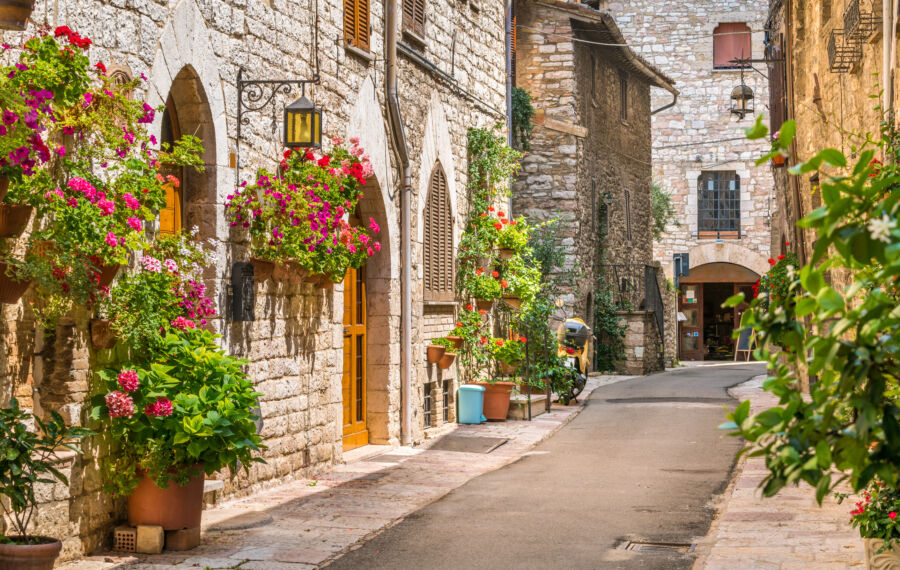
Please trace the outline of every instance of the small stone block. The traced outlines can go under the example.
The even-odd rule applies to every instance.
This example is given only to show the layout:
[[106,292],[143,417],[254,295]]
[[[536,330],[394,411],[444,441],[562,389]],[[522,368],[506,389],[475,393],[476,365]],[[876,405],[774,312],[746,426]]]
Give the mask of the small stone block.
[[175,551],[184,551],[192,549],[199,546],[201,538],[201,530],[199,526],[185,529],[165,532],[165,549]]
[[151,554],[158,554],[162,552],[165,539],[163,527],[158,525],[137,525],[137,543],[136,550],[138,553]]
[[114,530],[114,550],[122,552],[135,552],[136,546],[136,536],[137,532],[134,527],[120,526]]

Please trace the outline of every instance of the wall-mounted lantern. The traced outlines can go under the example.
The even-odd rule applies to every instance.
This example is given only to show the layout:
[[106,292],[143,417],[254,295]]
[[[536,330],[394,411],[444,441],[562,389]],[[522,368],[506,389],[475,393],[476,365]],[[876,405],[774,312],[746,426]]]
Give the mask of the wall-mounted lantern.
[[311,101],[304,96],[303,96],[284,108],[284,146],[290,148],[321,148],[322,138],[322,111],[315,107]]
[[746,115],[754,113],[754,94],[752,89],[744,83],[742,78],[741,84],[735,87],[731,93],[731,113],[737,115],[740,119],[744,119]]

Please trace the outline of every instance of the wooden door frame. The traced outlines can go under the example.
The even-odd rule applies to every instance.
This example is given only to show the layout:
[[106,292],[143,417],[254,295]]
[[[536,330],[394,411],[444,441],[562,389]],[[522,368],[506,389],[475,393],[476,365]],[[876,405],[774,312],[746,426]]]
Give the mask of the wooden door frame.
[[698,330],[699,336],[698,348],[694,351],[690,351],[692,358],[688,358],[683,345],[684,331],[685,326],[684,322],[680,322],[678,327],[679,343],[679,360],[705,360],[704,356],[703,317],[703,283],[681,283],[678,293],[678,310],[683,311],[683,290],[687,287],[697,287],[697,299],[698,323],[696,327],[689,327]]
[[[342,377],[342,400],[344,396],[344,382],[349,374],[350,423],[343,423],[342,438],[343,447],[345,451],[368,444],[369,436],[367,421],[367,308],[365,267],[356,270],[350,269],[345,277],[344,284],[344,356],[345,360],[349,343],[350,359],[350,370],[344,370]],[[342,423],[345,406],[346,402],[342,402]],[[353,317],[362,313],[355,323]],[[357,421],[354,416],[359,417],[360,410],[362,419]]]

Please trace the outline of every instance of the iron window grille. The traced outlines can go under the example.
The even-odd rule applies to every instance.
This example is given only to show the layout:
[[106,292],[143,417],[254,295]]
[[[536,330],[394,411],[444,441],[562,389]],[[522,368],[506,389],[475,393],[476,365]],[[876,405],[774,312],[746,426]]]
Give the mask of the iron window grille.
[[444,380],[442,388],[442,396],[443,422],[447,424],[450,420],[450,402],[451,392],[450,388],[451,382],[448,380]]
[[630,192],[627,190],[625,190],[625,194],[626,234],[626,240],[630,242],[633,240],[632,226],[631,213],[631,205]]
[[741,238],[740,213],[740,177],[733,171],[714,171],[702,173],[698,179],[698,239],[737,239]]
[[432,393],[433,383],[425,383],[423,387],[423,418],[426,429],[432,425]]
[[866,40],[876,31],[881,22],[880,17],[872,4],[863,0],[849,0],[843,15],[844,29],[846,36],[859,40]]
[[862,49],[861,42],[852,36],[850,36],[842,29],[833,29],[828,44],[827,49],[829,61],[829,68],[832,73],[846,73],[862,58]]

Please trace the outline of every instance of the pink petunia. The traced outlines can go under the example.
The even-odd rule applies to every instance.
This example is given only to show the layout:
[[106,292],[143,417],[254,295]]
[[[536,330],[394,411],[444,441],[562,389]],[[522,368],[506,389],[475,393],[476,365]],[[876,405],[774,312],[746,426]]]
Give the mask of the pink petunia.
[[134,217],[129,217],[127,220],[127,225],[133,230],[138,232],[142,231],[143,227],[140,220]]
[[117,247],[119,241],[116,235],[112,232],[108,232],[105,240],[108,245],[113,248]]

